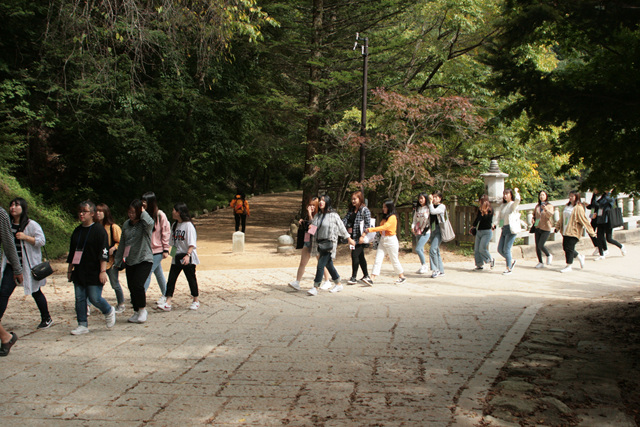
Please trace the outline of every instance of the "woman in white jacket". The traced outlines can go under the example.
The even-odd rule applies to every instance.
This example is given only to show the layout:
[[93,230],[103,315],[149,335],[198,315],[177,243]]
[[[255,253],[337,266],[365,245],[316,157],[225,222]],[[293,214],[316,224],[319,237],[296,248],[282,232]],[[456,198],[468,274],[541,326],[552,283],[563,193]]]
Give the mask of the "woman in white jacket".
[[[23,284],[25,295],[31,295],[35,301],[41,315],[41,322],[37,327],[41,329],[48,328],[52,325],[53,321],[48,310],[48,303],[41,289],[46,283],[46,279],[36,281],[31,273],[31,268],[42,262],[41,248],[46,242],[42,228],[38,223],[28,218],[26,200],[22,198],[16,198],[10,202],[9,212],[12,222],[12,229],[15,239],[16,250],[24,272],[23,277]],[[15,268],[8,262],[5,254],[3,252],[1,271],[2,281],[0,287],[0,320],[2,317],[8,304],[9,299],[17,285],[15,281],[13,272]]]
[[513,190],[509,189],[505,190],[503,194],[503,204],[498,212],[497,218],[502,228],[500,239],[498,245],[498,253],[505,258],[506,264],[506,270],[502,273],[505,275],[511,274],[516,262],[512,257],[511,250],[517,235],[514,231],[521,228],[520,220],[518,218],[518,224],[511,228],[510,219],[510,215],[516,212],[521,199],[518,188],[514,188]]

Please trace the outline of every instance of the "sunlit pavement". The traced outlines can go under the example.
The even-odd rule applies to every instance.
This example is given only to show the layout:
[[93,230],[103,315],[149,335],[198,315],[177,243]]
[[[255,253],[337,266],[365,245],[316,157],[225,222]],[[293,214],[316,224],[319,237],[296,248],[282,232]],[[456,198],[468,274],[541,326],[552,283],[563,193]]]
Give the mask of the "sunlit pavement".
[[[359,283],[334,294],[323,290],[315,298],[307,295],[315,265],[311,262],[299,293],[288,287],[296,269],[198,271],[202,305],[198,311],[189,310],[190,299],[185,278],[179,280],[172,312],[151,310],[146,324],[130,324],[131,308],[118,316],[115,328],[107,330],[103,316],[94,309],[89,319],[90,334],[72,337],[69,333],[75,326],[73,288],[59,275],[44,289],[55,323],[49,330],[35,331],[40,317],[32,299],[16,288],[2,323],[21,337],[8,357],[2,359],[0,402],[1,425],[107,425],[310,425],[333,426],[356,425],[472,425],[477,419],[481,399],[542,304],[549,300],[594,298],[614,292],[638,289],[640,273],[640,246],[626,244],[628,255],[623,258],[615,247],[606,261],[594,262],[589,248],[586,267],[581,270],[576,259],[572,273],[560,274],[565,259],[557,252],[552,267],[535,270],[536,259],[519,260],[511,276],[501,275],[505,265],[499,258],[493,271],[474,272],[472,262],[445,265],[445,276],[436,278],[415,274],[419,264],[404,265],[408,280],[403,285],[394,285],[395,276],[387,260],[373,288]],[[153,280],[147,302],[152,306],[160,294]],[[107,284],[103,294],[114,305],[114,293]],[[350,267],[339,266],[343,279],[350,277]]]

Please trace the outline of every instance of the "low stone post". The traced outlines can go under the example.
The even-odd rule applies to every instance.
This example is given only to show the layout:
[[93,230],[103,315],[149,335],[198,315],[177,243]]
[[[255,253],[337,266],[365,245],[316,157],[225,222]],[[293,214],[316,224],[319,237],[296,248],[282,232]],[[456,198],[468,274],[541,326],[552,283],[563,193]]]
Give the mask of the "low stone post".
[[295,249],[293,245],[294,242],[292,237],[289,235],[285,234],[278,237],[277,250],[278,253],[282,253],[293,252]]
[[[481,174],[485,182],[485,193],[487,194],[492,207],[495,213],[502,202],[504,190],[504,181],[509,175],[500,171],[497,160],[491,160],[489,171],[486,173]],[[497,243],[500,235],[501,230],[496,229],[491,240],[490,247],[490,251],[495,251],[497,247]]]
[[237,231],[233,233],[232,242],[233,240],[232,248],[232,252],[235,253],[243,253],[244,251],[245,235],[242,231]]

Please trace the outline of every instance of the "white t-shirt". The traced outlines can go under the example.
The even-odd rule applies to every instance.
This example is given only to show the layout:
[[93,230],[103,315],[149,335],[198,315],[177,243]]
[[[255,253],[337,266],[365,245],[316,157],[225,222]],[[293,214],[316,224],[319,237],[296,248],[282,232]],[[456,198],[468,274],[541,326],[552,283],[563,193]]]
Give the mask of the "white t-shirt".
[[574,206],[570,204],[564,207],[563,212],[563,231],[566,231],[567,227],[569,223]]
[[[197,235],[195,227],[191,221],[184,221],[180,223],[177,223],[175,228],[172,227],[170,238],[170,245],[176,247],[176,254],[182,254],[187,253],[190,246],[194,246],[191,256],[191,264],[199,264],[199,260],[197,255],[196,248]],[[172,262],[175,263],[175,256]]]

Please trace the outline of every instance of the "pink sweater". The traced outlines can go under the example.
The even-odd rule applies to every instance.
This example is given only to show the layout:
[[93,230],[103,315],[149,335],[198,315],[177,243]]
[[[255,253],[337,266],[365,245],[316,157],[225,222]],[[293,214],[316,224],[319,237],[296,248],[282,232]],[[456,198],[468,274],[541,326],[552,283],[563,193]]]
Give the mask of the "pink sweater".
[[170,232],[170,225],[168,220],[164,212],[158,209],[157,220],[155,224],[155,229],[152,233],[151,240],[151,248],[153,254],[157,254],[165,252],[169,252],[170,248],[169,244]]

